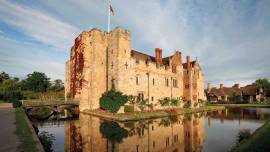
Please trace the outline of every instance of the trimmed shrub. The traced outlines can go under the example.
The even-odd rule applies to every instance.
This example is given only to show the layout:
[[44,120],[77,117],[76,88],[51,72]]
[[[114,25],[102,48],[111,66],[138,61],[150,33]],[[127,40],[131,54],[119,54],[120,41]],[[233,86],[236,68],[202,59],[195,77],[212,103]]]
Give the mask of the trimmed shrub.
[[13,107],[16,108],[21,106],[23,104],[18,100],[16,99],[12,101]]
[[134,106],[130,105],[125,105],[124,107],[124,111],[125,113],[134,112]]
[[127,96],[122,93],[123,92],[114,91],[116,90],[112,89],[111,90],[104,93],[102,95],[100,99],[100,103],[99,101],[100,107],[102,109],[107,110],[113,113],[117,113],[121,107],[122,106],[127,102]]

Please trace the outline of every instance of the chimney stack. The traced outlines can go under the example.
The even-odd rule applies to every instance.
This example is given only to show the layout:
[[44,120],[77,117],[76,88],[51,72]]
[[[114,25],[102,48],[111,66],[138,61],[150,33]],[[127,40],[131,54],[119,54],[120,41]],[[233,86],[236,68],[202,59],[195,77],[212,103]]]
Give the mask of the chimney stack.
[[155,49],[156,63],[160,65],[162,64],[162,49],[160,48],[155,48]]
[[190,56],[186,56],[187,68],[189,70],[191,66],[190,63]]
[[223,84],[220,84],[220,89],[223,89]]
[[182,65],[182,53],[177,51],[178,53],[178,57],[179,65]]

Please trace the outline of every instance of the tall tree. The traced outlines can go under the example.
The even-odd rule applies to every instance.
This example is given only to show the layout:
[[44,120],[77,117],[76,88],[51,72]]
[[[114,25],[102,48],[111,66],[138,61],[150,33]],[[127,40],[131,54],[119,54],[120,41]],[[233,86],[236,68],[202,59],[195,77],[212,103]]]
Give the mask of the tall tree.
[[45,73],[38,72],[34,71],[33,73],[27,75],[27,77],[23,83],[23,88],[29,90],[37,92],[46,92],[50,86],[51,85],[49,80],[50,80],[46,75]]
[[0,83],[1,83],[6,80],[10,79],[10,77],[7,73],[3,72],[1,73],[0,74]]
[[258,79],[252,84],[255,85],[260,88],[263,88],[265,90],[269,90],[270,88],[270,83],[268,79],[264,78],[265,79]]
[[22,98],[22,95],[18,84],[16,80],[10,79],[4,81],[3,82],[0,86],[0,100],[9,101],[15,100],[15,99],[17,100]]
[[52,90],[56,91],[60,91],[64,89],[64,85],[61,79],[56,79],[56,81],[55,79],[51,88]]

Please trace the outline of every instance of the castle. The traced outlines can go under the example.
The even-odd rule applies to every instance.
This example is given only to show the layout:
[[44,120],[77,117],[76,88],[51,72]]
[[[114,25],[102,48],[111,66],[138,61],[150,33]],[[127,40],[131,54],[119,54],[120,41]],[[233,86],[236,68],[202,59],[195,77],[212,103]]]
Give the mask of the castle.
[[[157,103],[159,99],[166,97],[177,99],[183,98],[187,101],[190,100],[197,103],[199,99],[205,99],[204,88],[204,75],[200,66],[197,60],[191,61],[189,56],[186,57],[186,63],[182,63],[182,56],[181,52],[177,51],[171,56],[166,57],[162,57],[162,48],[155,48],[155,57],[131,49],[130,32],[126,30],[124,31],[117,27],[112,31],[110,32],[105,32],[95,28],[87,32],[85,31],[80,34],[75,40],[75,44],[71,47],[70,58],[66,63],[65,72],[65,88],[66,96],[70,96],[80,101],[80,110],[99,108],[99,99],[104,92],[111,89],[112,84],[114,84],[116,89],[128,95],[134,95],[138,97],[138,99],[146,99],[150,103]],[[180,106],[183,106],[183,102]]]

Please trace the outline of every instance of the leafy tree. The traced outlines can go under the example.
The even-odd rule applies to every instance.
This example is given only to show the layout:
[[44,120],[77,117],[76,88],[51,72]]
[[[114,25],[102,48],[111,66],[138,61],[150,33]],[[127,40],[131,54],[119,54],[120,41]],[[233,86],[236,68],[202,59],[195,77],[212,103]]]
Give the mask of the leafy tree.
[[0,98],[5,101],[14,102],[12,101],[18,100],[22,98],[22,95],[18,84],[17,81],[16,81],[12,79],[8,79],[4,81],[3,81],[1,85],[0,86]]
[[58,91],[60,91],[64,89],[64,84],[61,79],[57,79],[55,80],[54,81],[54,82],[52,86],[51,85],[51,90]]
[[231,100],[236,103],[241,103],[241,96],[239,95],[235,92],[232,94]]
[[32,73],[27,75],[27,78],[22,83],[23,86],[22,87],[26,90],[28,90],[36,92],[46,92],[50,86],[51,85],[49,80],[50,80],[46,75],[45,73],[37,72],[36,71]]
[[252,84],[255,85],[260,88],[263,88],[265,90],[269,90],[270,88],[270,83],[268,79],[264,78],[265,79],[258,79]]
[[10,77],[7,73],[3,72],[1,73],[0,74],[0,83],[1,83],[6,80],[10,79]]

